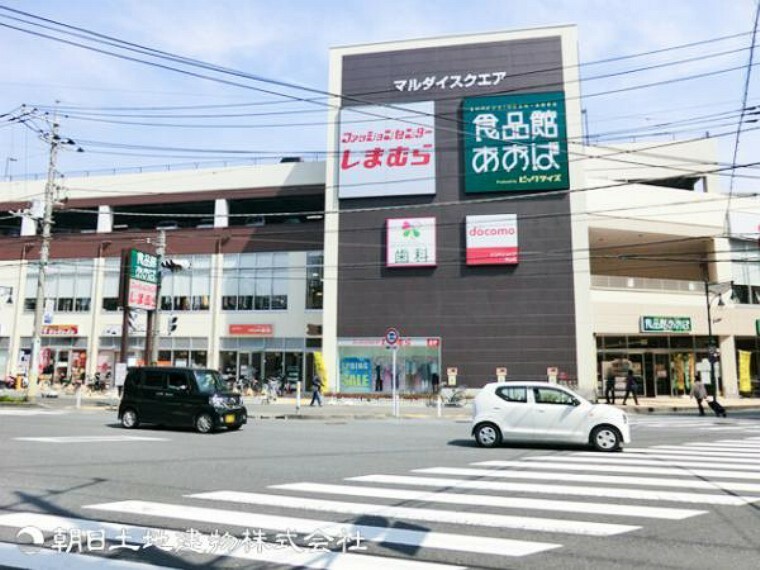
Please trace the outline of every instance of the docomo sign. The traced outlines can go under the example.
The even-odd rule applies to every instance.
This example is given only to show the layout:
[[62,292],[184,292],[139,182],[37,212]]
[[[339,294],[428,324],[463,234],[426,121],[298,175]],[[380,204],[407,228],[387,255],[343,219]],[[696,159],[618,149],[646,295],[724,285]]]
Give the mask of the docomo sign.
[[498,214],[500,215],[466,216],[466,265],[493,265],[518,264],[518,241],[517,218],[516,214]]
[[231,324],[228,329],[230,335],[249,336],[260,336],[269,337],[273,336],[273,325],[269,324]]

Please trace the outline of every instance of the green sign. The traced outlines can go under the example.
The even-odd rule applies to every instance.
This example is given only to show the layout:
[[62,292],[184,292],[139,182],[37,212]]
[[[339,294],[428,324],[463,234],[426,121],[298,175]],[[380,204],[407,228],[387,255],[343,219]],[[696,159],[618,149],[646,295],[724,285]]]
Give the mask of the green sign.
[[465,193],[490,192],[563,190],[570,187],[568,169],[567,140],[564,92],[549,92],[544,93],[464,98],[462,110],[462,119],[464,128],[463,161],[465,176]]
[[640,332],[667,333],[687,333],[692,331],[691,318],[687,317],[644,316],[640,320]]
[[756,319],[755,324],[756,322],[756,334],[759,335],[760,335],[760,319]]
[[130,279],[153,284],[158,284],[158,260],[157,256],[133,249],[130,252],[129,275]]

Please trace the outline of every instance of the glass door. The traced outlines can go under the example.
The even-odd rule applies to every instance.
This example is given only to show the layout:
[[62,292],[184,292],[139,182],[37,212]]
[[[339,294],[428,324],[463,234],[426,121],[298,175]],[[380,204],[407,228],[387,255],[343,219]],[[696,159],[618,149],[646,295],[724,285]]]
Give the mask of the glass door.
[[671,370],[670,359],[669,354],[665,353],[661,354],[657,353],[653,354],[654,362],[654,368],[656,395],[663,396],[673,396],[670,374]]

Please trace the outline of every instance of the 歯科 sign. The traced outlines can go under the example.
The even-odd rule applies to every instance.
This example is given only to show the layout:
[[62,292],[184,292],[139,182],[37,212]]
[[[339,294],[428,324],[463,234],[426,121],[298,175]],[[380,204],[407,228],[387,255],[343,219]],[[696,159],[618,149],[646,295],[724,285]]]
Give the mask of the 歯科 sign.
[[640,320],[640,332],[673,333],[687,333],[692,331],[691,318],[687,317],[657,316],[642,316]]
[[426,218],[401,218],[387,219],[387,242],[386,263],[387,267],[429,267],[436,266],[436,218],[431,216]]
[[565,99],[563,91],[525,94],[473,97],[464,99],[462,108],[465,193],[557,190],[568,189],[570,185],[569,178],[565,113]]
[[466,216],[466,265],[495,265],[518,264],[518,247],[517,216],[513,214],[497,214],[499,215]]
[[368,106],[346,107],[341,110],[339,165],[339,199],[356,198],[435,194],[435,104],[431,102],[403,103],[401,108],[385,106]]

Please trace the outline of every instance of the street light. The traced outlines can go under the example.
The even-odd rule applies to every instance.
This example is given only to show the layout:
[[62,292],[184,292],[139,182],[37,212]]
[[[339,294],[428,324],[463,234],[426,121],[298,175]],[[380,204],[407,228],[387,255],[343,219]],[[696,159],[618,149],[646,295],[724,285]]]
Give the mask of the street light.
[[717,402],[718,390],[718,385],[715,373],[716,350],[717,348],[716,341],[713,335],[712,327],[711,306],[714,301],[718,298],[718,306],[724,306],[722,295],[731,290],[733,298],[733,281],[716,283],[712,283],[705,279],[704,284],[708,324],[708,358],[710,365],[710,378],[713,388],[713,393],[714,401]]

